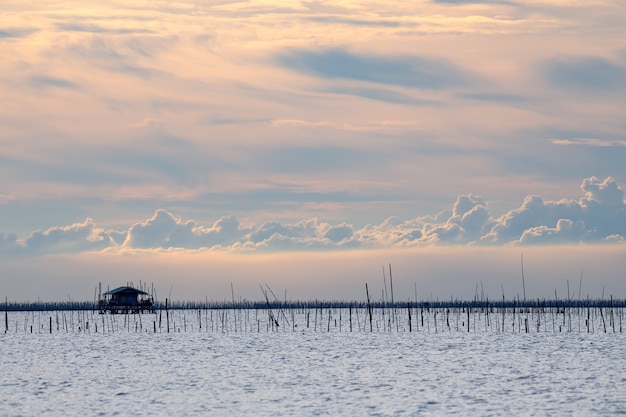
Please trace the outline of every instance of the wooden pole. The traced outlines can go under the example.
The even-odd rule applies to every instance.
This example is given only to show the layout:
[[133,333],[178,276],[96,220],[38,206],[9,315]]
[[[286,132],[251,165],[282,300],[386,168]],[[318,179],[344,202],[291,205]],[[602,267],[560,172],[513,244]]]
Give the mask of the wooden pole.
[[393,320],[395,321],[396,325],[396,330],[399,331],[399,325],[397,317],[397,311],[396,311],[394,298],[393,283],[392,274],[391,263],[389,263],[389,272],[390,280],[391,300],[392,306]]
[[352,306],[350,303],[349,310],[349,324],[350,332],[352,332]]
[[168,298],[166,298],[165,306],[166,312],[166,320],[167,332],[168,334],[170,330],[169,323],[169,319],[168,302]]
[[524,277],[523,258],[523,252],[521,255],[521,273],[522,277],[523,291],[524,301],[526,304],[526,300],[525,281]]
[[367,282],[365,285],[366,287],[367,303],[368,315],[369,313],[370,332],[374,331],[373,330],[372,323],[372,311],[371,307],[369,294]]
[[409,332],[412,332],[411,319],[411,305],[409,301],[407,304],[408,318]]
[[237,332],[237,317],[234,310],[235,309],[235,305],[234,288],[232,283],[232,281],[230,285],[231,287],[232,305],[234,321],[234,324],[235,332]]

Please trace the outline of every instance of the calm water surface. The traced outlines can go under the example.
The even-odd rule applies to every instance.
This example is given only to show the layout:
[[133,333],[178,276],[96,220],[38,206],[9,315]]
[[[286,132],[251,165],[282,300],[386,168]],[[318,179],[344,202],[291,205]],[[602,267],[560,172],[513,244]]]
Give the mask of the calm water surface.
[[626,339],[622,333],[524,333],[326,332],[296,331],[229,333],[148,333],[123,332],[107,333],[32,333],[19,331],[0,334],[0,416],[132,415],[137,416],[275,415],[428,416],[456,415],[463,416],[605,416],[626,414]]

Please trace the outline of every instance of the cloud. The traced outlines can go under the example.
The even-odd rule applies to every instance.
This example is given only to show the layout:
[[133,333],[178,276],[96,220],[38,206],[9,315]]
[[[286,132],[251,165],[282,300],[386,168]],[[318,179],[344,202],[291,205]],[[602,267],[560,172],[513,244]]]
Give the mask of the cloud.
[[51,87],[65,89],[77,89],[79,86],[75,83],[69,80],[61,78],[45,76],[30,77],[30,84],[37,88],[47,88]]
[[460,95],[461,97],[472,100],[479,101],[510,105],[516,105],[527,104],[530,102],[530,98],[524,96],[511,94],[501,93],[468,93]]
[[71,147],[51,149],[36,161],[22,160],[15,163],[28,168],[26,172],[34,178],[38,177],[56,184],[61,183],[77,187],[85,187],[83,195],[91,193],[96,196],[109,192],[111,186],[129,189],[133,188],[139,194],[143,193],[139,188],[162,188],[167,184],[177,183],[177,190],[206,178],[212,168],[221,167],[226,162],[212,155],[204,155],[193,142],[168,134],[165,129],[166,123],[152,117],[136,124],[128,124],[136,131],[133,140],[123,144],[113,142],[106,144],[78,143]]
[[558,139],[554,138],[549,141],[555,145],[568,146],[575,146],[602,147],[609,147],[626,146],[626,140],[608,140],[596,138],[580,138]]
[[516,3],[504,0],[431,0],[435,3],[443,4],[464,5],[487,4],[496,4],[515,5]]
[[[626,59],[623,33],[624,9],[615,2],[591,5],[569,1],[556,4],[472,0],[409,2],[290,2],[219,2],[94,3],[78,8],[68,3],[39,3],[35,9],[12,2],[0,20],[0,42],[6,57],[1,63],[0,95],[5,107],[0,115],[0,190],[8,203],[0,205],[0,231],[17,233],[3,237],[1,250],[37,255],[50,252],[199,250],[262,251],[461,245],[535,244],[531,237],[543,233],[545,241],[601,242],[610,235],[620,240],[620,211],[596,193],[589,198],[575,190],[562,201],[554,197],[554,185],[593,175],[626,180],[622,96]],[[63,239],[25,245],[30,235],[83,223],[89,216],[104,238],[95,246],[83,236],[62,231]],[[547,230],[569,231],[561,220],[571,220],[573,231],[582,226],[586,232],[561,238]],[[538,206],[523,206],[524,195],[539,194]],[[583,92],[574,99],[563,92]]]
[[57,24],[57,29],[61,32],[78,32],[95,33],[116,34],[120,35],[137,34],[153,33],[153,31],[145,29],[135,28],[108,28],[102,27],[98,25],[92,24],[79,23],[73,22],[75,23],[61,23]]
[[338,243],[342,241],[350,239],[354,234],[352,226],[345,223],[336,226],[332,226],[328,228],[328,229],[324,234],[324,238],[328,239],[334,243]]
[[577,201],[563,200],[555,202],[544,202],[540,196],[530,196],[525,199],[521,207],[511,211],[497,219],[495,224],[491,230],[483,239],[504,243],[514,241],[525,243],[535,240],[539,237],[544,240],[549,236],[556,237],[555,241],[563,240],[567,233],[573,233],[571,242],[583,241],[588,242],[601,241],[613,235],[626,236],[626,210],[624,202],[624,194],[613,178],[608,177],[602,181],[593,177],[584,180],[580,188],[586,195]]
[[279,169],[281,172],[288,173],[308,174],[314,172],[322,172],[326,173],[358,166],[371,159],[371,155],[366,152],[359,151],[338,146],[316,146],[300,147],[284,146],[277,149],[272,149],[264,154],[260,153],[258,157],[265,164]]
[[152,217],[144,222],[132,225],[122,246],[126,248],[145,249],[164,249],[175,248],[192,249],[207,248],[217,246],[230,246],[239,241],[247,229],[241,229],[237,219],[232,216],[224,217],[215,222],[211,228],[205,228],[192,220],[184,221],[165,210],[159,208]]
[[[114,38],[107,37],[103,35],[94,35],[86,39],[80,39],[66,46],[65,50],[61,50],[57,53],[60,57],[68,55],[96,71],[100,72],[104,71],[110,74],[117,73],[134,76],[143,79],[151,79],[161,71],[156,68],[143,63],[142,57],[145,53],[144,49],[137,50],[138,48]],[[169,46],[169,42],[164,41],[163,44]],[[151,42],[157,42],[156,39]]]
[[584,205],[589,207],[591,205],[603,206],[608,208],[623,209],[624,205],[624,192],[617,184],[613,178],[607,178],[602,181],[595,177],[591,177],[584,180],[580,188],[585,192],[585,199],[582,200]]
[[13,233],[8,233],[0,232],[0,253],[3,253],[12,251],[16,248],[17,240],[17,235]]
[[60,227],[52,227],[46,230],[34,232],[23,241],[12,239],[12,244],[8,252],[20,255],[42,255],[54,253],[64,253],[87,252],[101,250],[111,246],[112,242],[108,235],[108,232],[96,226],[92,219],[88,218],[84,222]]
[[352,226],[344,223],[336,226],[331,225],[314,218],[290,224],[285,224],[278,222],[266,222],[246,236],[249,242],[242,242],[244,247],[253,247],[257,249],[268,250],[274,250],[279,249],[283,250],[304,249],[318,249],[334,247],[339,247],[343,244],[350,245],[350,239],[353,235]]
[[482,234],[484,226],[487,224],[490,218],[489,212],[487,211],[486,204],[481,197],[471,194],[467,196],[460,196],[458,197],[453,209],[453,215],[448,221],[448,223],[454,223],[460,226],[474,237],[480,236]]
[[605,92],[610,92],[623,91],[626,87],[626,68],[607,59],[598,57],[590,56],[592,57],[578,57],[558,58],[550,60],[544,63],[544,70],[547,80],[553,85],[576,91]]
[[586,228],[584,222],[580,220],[575,222],[569,219],[559,219],[555,227],[541,226],[533,227],[523,232],[519,240],[520,244],[555,244],[564,243],[581,242],[586,240],[586,236],[592,232]]
[[37,29],[21,28],[13,28],[11,29],[0,29],[0,40],[4,39],[19,38],[24,38],[38,31]]
[[394,28],[403,26],[402,22],[393,20],[373,19],[361,19],[332,16],[314,16],[305,19],[314,22],[329,24],[335,24],[362,27],[381,27]]
[[156,118],[144,118],[141,122],[133,124],[132,126],[142,128],[147,128],[160,129],[164,128],[166,124],[163,120]]
[[142,223],[135,224],[130,228],[126,239],[123,245],[139,248],[151,248],[162,247],[166,248],[172,245],[171,239],[173,235],[179,234],[188,233],[193,229],[194,225],[193,221],[183,222],[176,218],[166,211],[161,209],[156,211],[153,217]]
[[390,217],[378,225],[366,225],[359,229],[348,223],[333,224],[312,218],[291,223],[276,221],[270,221],[257,225],[242,225],[234,215],[222,217],[207,227],[193,220],[184,220],[163,209],[156,210],[153,216],[144,221],[131,225],[126,231],[106,230],[97,226],[91,218],[80,223],[34,232],[23,241],[14,234],[0,233],[0,254],[30,256],[51,253],[69,253],[105,250],[130,251],[197,250],[206,249],[234,252],[264,252],[345,249],[369,249],[434,246],[518,245],[600,243],[623,243],[626,236],[626,207],[623,191],[611,176],[602,180],[595,177],[584,179],[581,185],[583,196],[576,200],[546,201],[539,195],[528,195],[519,207],[496,217],[490,214],[487,201],[476,194],[460,195],[451,208],[434,216],[424,216],[406,220],[396,216]]
[[330,79],[345,79],[423,89],[439,89],[462,86],[468,83],[468,73],[455,65],[444,60],[419,56],[403,55],[399,56],[371,55],[356,54],[341,48],[334,48],[323,50],[295,50],[277,55],[275,59],[278,64],[289,69],[307,74]]
[[553,225],[562,217],[569,218],[573,217],[578,218],[582,217],[582,213],[572,213],[581,210],[579,205],[574,202],[559,202],[555,203],[549,202],[545,204],[541,196],[533,195],[526,197],[520,207],[505,214],[497,219],[496,223],[483,240],[490,240],[496,243],[505,243],[514,240],[522,234],[525,230],[542,225]]
[[328,121],[315,121],[296,119],[276,119],[271,121],[271,127],[292,127],[315,128],[325,128],[343,131],[370,131],[377,132],[398,130],[405,131],[412,131],[419,130],[419,125],[413,121],[389,120],[371,120],[361,124],[345,123],[339,123]]
[[403,92],[398,92],[393,90],[378,88],[357,87],[335,86],[326,90],[326,92],[333,94],[338,94],[355,96],[378,101],[416,106],[427,106],[441,104],[434,100],[424,99],[411,96]]

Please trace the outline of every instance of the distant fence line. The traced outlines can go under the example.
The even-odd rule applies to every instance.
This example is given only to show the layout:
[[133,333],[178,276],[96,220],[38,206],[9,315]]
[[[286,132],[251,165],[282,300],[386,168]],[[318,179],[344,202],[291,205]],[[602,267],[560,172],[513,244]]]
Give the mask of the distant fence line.
[[[378,309],[383,308],[399,308],[443,309],[483,309],[490,310],[502,308],[540,308],[626,308],[626,299],[610,299],[568,299],[503,300],[497,301],[489,300],[405,301],[390,302],[376,301],[335,301],[331,300],[287,301],[205,301],[167,301],[167,308],[172,310],[223,309],[254,309],[258,310],[269,309],[283,309],[342,308],[370,308]],[[59,311],[98,310],[97,303],[85,301],[33,302],[16,302],[6,301],[0,310],[11,311]],[[155,310],[166,310],[166,302],[156,301]]]
[[57,311],[4,311],[3,334],[32,333],[117,333],[121,332],[148,333],[184,333],[191,332],[214,333],[310,331],[332,333],[338,332],[507,333],[623,333],[626,320],[624,300],[550,300],[531,302],[505,301],[498,303],[486,301],[379,303],[317,301],[307,302],[269,302],[231,303],[173,303],[173,308],[159,308],[154,313],[138,314],[100,314],[97,309],[85,309],[90,303],[70,303],[73,310],[63,311],[54,303],[44,303]]

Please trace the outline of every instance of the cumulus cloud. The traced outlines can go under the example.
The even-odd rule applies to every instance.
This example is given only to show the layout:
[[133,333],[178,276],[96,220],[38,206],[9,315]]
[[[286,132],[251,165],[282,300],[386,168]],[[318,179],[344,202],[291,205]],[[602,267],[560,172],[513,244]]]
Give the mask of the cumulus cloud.
[[31,234],[25,241],[25,246],[30,250],[41,252],[52,250],[53,251],[60,251],[80,249],[81,250],[95,250],[104,248],[110,245],[110,240],[105,230],[97,227],[92,219],[88,218],[84,222],[62,227],[54,227],[42,232],[38,231]]
[[591,177],[583,180],[581,186],[582,196],[578,199],[564,199],[557,201],[546,201],[539,195],[528,195],[520,206],[497,217],[490,215],[487,202],[483,197],[473,194],[459,196],[450,209],[435,216],[425,216],[406,220],[396,216],[390,217],[378,225],[367,225],[359,229],[348,223],[332,224],[313,218],[290,223],[271,221],[256,225],[242,225],[235,216],[223,216],[208,227],[193,220],[183,220],[165,209],[159,209],[147,220],[133,224],[126,231],[106,230],[99,227],[89,217],[85,222],[33,232],[23,240],[14,234],[0,233],[0,255],[37,255],[51,253],[69,253],[105,250],[195,250],[206,249],[237,252],[262,252],[372,248],[414,247],[434,245],[517,245],[600,243],[623,243],[626,236],[626,208],[624,192],[612,177],[601,179]]
[[46,230],[33,231],[26,239],[18,239],[15,234],[7,234],[0,233],[0,255],[35,255],[57,253],[70,253],[94,251],[105,249],[114,244],[114,240],[109,236],[109,232],[96,226],[92,219],[88,218],[83,222],[66,226],[52,227]]
[[614,179],[609,177],[602,181],[595,177],[591,177],[584,180],[580,188],[585,192],[585,198],[581,200],[584,205],[588,206],[592,205],[597,206],[605,206],[608,208],[619,209],[624,207],[624,192],[617,184]]
[[[584,196],[578,200],[563,200],[555,202],[544,202],[540,196],[530,196],[525,199],[521,207],[507,213],[496,220],[496,224],[483,239],[501,243],[514,242],[525,243],[543,241],[557,242],[566,240],[570,242],[589,242],[605,240],[612,235],[624,236],[626,232],[626,214],[623,191],[612,177],[601,180],[595,177],[591,177],[584,180],[581,186]],[[564,238],[569,234],[569,239]]]
[[214,223],[212,227],[203,227],[192,220],[184,221],[165,210],[159,208],[151,218],[141,223],[134,224],[129,228],[127,236],[122,246],[126,248],[149,249],[166,249],[173,248],[196,249],[217,246],[230,246],[240,240],[247,230],[241,227],[237,219],[233,216],[223,217]]
[[324,233],[324,237],[335,243],[350,239],[353,235],[353,230],[352,226],[344,223],[339,225],[329,227],[327,231]]
[[555,227],[541,226],[533,227],[523,232],[519,240],[522,244],[545,243],[568,243],[585,240],[585,234],[589,234],[591,231],[586,229],[584,222],[580,220],[575,222],[569,219],[559,219]]

